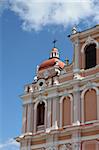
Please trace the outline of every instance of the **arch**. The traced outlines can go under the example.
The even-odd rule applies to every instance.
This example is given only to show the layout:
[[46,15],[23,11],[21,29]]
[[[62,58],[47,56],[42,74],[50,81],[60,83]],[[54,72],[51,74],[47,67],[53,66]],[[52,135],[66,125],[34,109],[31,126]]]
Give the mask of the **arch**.
[[98,49],[99,48],[99,44],[98,41],[94,40],[93,38],[89,36],[86,41],[83,45],[81,49],[81,53],[84,53],[85,49],[85,47],[91,44],[96,44],[96,48]]
[[37,121],[37,126],[42,125],[44,125],[44,121],[45,113],[45,103],[43,102],[39,102],[37,106],[37,117],[36,115]]
[[94,44],[90,44],[85,47],[85,69],[88,69],[96,66],[96,44],[92,43]]
[[40,102],[43,102],[45,105],[45,110],[44,113],[45,111],[44,116],[44,128],[46,128],[46,124],[47,118],[46,119],[47,115],[47,104],[46,100],[40,100],[36,102],[34,106],[34,134],[36,132],[37,124],[37,107]]
[[47,103],[46,100],[40,100],[36,102],[34,106],[34,110],[38,109],[37,108],[37,106],[40,102],[40,101],[45,103],[45,107],[47,107]]
[[[69,113],[70,115],[70,124],[67,123],[67,125],[70,125],[72,123],[73,119],[73,98],[71,94],[67,94],[69,95],[63,96],[61,97],[60,102],[60,127],[62,127],[63,123],[63,112],[64,114],[63,109],[63,103],[65,98],[68,97],[68,103],[67,101],[68,106],[70,109],[70,113]],[[69,111],[69,110],[68,108],[68,113]],[[70,100],[70,104],[69,102]],[[68,120],[68,119],[67,118],[67,120]],[[66,120],[65,119],[65,121],[66,121]],[[65,125],[64,124],[64,126],[65,126]]]
[[[93,38],[89,36],[86,41],[83,45],[81,49],[82,57],[82,69],[86,69],[86,57],[85,52],[86,46],[87,48],[90,44],[91,45],[95,44],[96,46],[96,66],[99,62],[98,58],[99,59],[98,57],[99,53],[98,47],[99,49],[99,45],[98,41],[94,40]],[[90,57],[88,57],[89,59],[90,61]],[[90,53],[90,55],[91,55],[91,54]],[[90,66],[90,68],[91,68],[91,67]]]
[[[99,91],[98,88],[94,87],[87,88],[81,93],[82,123],[84,123],[84,122],[88,122],[88,120],[85,119],[85,113],[84,110],[85,110],[85,107],[88,107],[84,105],[84,101],[85,101],[85,94],[86,94],[86,92],[93,90],[95,92],[96,95],[95,98],[96,98],[96,121],[99,116],[99,112],[98,112],[98,105],[99,105],[99,102],[98,102],[98,95],[99,95]],[[88,104],[89,103],[90,106],[88,106],[93,108],[93,106],[91,106],[91,103],[88,102],[85,102],[87,106]],[[88,99],[88,101],[91,101],[88,99],[88,95],[87,96],[86,99]],[[93,121],[91,120],[91,117],[89,121]],[[92,93],[92,96],[93,96],[93,93]],[[93,102],[93,99],[92,99],[92,102]],[[91,95],[89,97],[90,98]],[[88,93],[87,94],[88,94]],[[89,93],[90,94],[90,93]],[[84,107],[85,106],[85,107]]]

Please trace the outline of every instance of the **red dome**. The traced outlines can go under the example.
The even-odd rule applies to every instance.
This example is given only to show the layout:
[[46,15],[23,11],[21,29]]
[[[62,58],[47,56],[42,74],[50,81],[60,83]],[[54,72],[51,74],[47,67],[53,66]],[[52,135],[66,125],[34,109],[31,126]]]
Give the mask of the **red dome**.
[[65,64],[63,62],[56,58],[52,58],[50,59],[49,59],[43,62],[39,67],[39,71],[41,71],[41,70],[49,68],[54,66],[54,64],[55,66],[58,61],[57,67],[58,65],[59,67],[59,68],[63,69],[63,68]]

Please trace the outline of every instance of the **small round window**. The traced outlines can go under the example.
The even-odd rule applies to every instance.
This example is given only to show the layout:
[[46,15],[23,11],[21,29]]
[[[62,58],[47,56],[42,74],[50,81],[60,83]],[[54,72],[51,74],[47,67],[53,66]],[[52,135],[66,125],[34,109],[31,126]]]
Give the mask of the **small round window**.
[[41,82],[40,81],[39,86],[43,86],[43,82]]
[[44,79],[40,79],[37,84],[38,84],[38,86],[39,90],[43,89],[45,86],[45,80]]

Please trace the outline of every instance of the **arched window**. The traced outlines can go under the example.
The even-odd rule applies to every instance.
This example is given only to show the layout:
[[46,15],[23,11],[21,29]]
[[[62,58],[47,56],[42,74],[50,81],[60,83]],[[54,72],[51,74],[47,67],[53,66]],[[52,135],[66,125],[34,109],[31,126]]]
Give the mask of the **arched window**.
[[93,67],[96,66],[96,44],[94,43],[92,44],[91,44],[85,47],[85,69],[88,69]]
[[44,125],[44,121],[45,111],[45,103],[44,102],[40,102],[37,107],[37,126],[42,125]]
[[97,100],[96,91],[93,89],[89,89],[91,90],[87,90],[84,96],[84,121],[86,122],[90,121],[97,120]]

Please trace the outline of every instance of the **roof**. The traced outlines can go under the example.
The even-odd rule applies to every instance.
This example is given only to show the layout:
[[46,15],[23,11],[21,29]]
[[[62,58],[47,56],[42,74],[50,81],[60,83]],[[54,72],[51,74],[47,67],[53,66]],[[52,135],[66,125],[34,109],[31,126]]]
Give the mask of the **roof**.
[[40,64],[39,69],[40,72],[41,70],[45,69],[55,66],[57,62],[57,66],[62,69],[63,69],[65,65],[66,64],[57,58],[51,58],[47,60],[46,60]]

